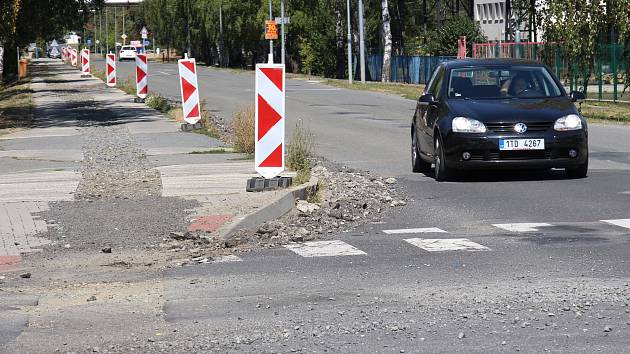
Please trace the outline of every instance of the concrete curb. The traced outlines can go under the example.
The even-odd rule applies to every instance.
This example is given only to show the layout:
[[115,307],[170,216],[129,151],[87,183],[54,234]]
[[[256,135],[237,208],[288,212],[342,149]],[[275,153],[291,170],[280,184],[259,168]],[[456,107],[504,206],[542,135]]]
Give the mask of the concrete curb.
[[306,199],[308,195],[317,190],[318,186],[318,179],[312,176],[308,183],[306,183],[288,190],[281,196],[263,206],[255,212],[236,219],[236,221],[228,225],[221,233],[221,239],[227,240],[238,231],[246,229],[255,229],[266,222],[280,218],[292,210],[296,205],[296,200]]

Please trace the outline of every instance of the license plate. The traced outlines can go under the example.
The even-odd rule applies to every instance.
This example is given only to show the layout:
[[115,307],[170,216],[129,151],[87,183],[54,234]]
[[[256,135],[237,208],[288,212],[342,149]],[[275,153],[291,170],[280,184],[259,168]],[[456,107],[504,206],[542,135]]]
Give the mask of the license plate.
[[545,150],[545,143],[544,139],[499,139],[499,148],[501,151],[522,150]]

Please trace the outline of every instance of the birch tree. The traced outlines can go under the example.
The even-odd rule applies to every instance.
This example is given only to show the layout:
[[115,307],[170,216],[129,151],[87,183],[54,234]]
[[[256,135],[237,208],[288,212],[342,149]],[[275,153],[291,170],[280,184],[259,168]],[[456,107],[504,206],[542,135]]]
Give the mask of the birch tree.
[[391,78],[391,67],[392,45],[392,36],[390,22],[390,16],[389,9],[388,0],[381,0],[382,26],[384,42],[384,53],[383,58],[382,77],[381,82],[390,82]]

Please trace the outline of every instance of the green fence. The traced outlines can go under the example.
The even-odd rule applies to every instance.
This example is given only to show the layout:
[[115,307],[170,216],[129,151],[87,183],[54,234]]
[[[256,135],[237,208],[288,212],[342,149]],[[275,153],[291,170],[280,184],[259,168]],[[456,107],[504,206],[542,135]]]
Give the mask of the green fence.
[[586,92],[588,99],[619,101],[630,102],[629,82],[630,78],[630,47],[617,44],[606,44],[600,45],[592,62],[577,60],[570,61],[563,45],[556,43],[484,43],[482,44],[474,44],[473,53],[474,58],[518,58],[534,60],[543,62],[553,69],[567,90],[577,90]]

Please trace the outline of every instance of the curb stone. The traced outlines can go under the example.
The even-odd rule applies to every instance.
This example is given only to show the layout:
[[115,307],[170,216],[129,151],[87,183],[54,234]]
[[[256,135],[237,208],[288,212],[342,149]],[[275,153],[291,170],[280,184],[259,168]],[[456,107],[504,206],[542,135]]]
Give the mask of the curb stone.
[[318,188],[318,177],[311,177],[311,179],[306,183],[288,190],[284,194],[263,206],[255,212],[237,219],[226,227],[221,234],[221,239],[225,241],[230,239],[236,232],[246,229],[255,229],[266,222],[277,219],[292,211],[296,206],[296,200],[305,199]]

